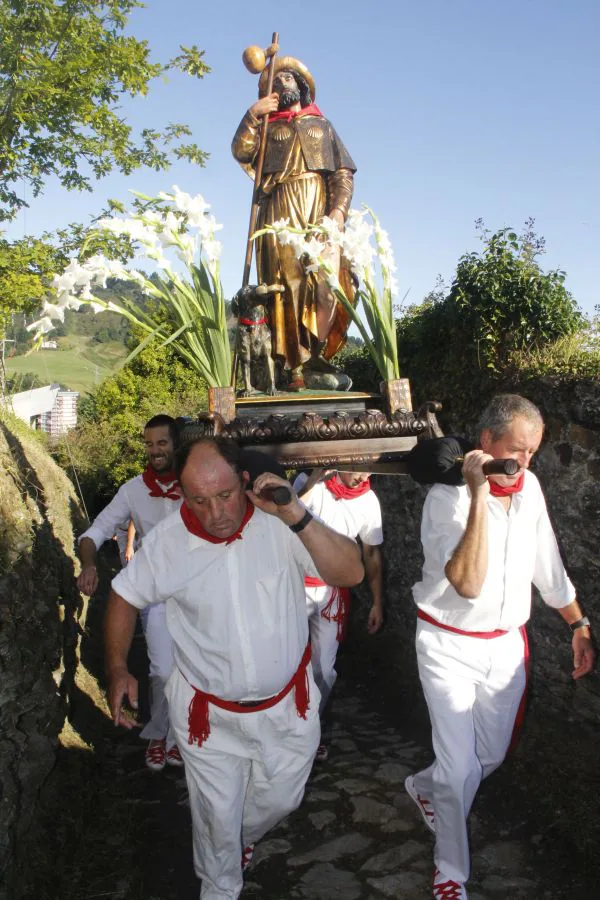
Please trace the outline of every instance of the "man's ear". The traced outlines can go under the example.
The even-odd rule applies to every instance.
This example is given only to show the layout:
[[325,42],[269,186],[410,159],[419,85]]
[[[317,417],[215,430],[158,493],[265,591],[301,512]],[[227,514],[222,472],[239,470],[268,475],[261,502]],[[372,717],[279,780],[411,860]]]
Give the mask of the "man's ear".
[[243,489],[246,490],[250,481],[250,475],[248,471],[242,471],[241,475],[242,485]]
[[481,432],[480,439],[480,444],[481,448],[484,452],[488,453],[491,445],[493,443],[492,434],[490,429],[485,429]]

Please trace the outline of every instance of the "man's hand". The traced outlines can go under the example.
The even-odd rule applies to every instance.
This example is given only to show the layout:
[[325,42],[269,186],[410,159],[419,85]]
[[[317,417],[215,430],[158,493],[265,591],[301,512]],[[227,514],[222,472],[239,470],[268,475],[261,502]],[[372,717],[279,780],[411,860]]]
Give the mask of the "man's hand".
[[373,604],[371,607],[368,618],[367,627],[368,634],[375,634],[381,627],[383,623],[383,607],[379,604]]
[[493,457],[478,449],[465,454],[462,470],[462,475],[473,496],[476,493],[485,494],[489,494],[489,483],[486,476],[483,471],[483,467],[484,463],[492,459]]
[[126,563],[128,563],[133,559],[135,551],[134,550],[133,546],[128,545],[125,550],[124,556]]
[[581,632],[587,632],[587,629],[582,628],[575,631],[573,635],[572,642],[574,665],[572,676],[575,680],[587,674],[593,669],[595,662],[595,652],[589,635]]
[[[288,481],[269,472],[265,472],[258,476],[254,482],[253,489],[246,492],[248,497],[256,507],[269,514],[278,517],[288,526],[298,523],[304,516],[306,509],[297,497]],[[261,496],[261,491],[268,487],[281,487],[285,487],[290,491],[291,500],[288,504],[280,506],[276,504],[271,500]]]
[[77,588],[83,593],[91,597],[95,592],[98,586],[99,581],[95,564],[89,564],[84,566],[76,580]]
[[108,675],[108,700],[112,718],[115,726],[122,726],[129,730],[139,726],[122,707],[125,696],[128,696],[129,705],[136,711],[138,707],[138,682],[129,672],[126,667],[120,667],[111,671]]
[[258,100],[250,107],[249,111],[255,118],[262,118],[265,116],[278,111],[279,103],[279,97],[277,93],[274,92],[269,95]]

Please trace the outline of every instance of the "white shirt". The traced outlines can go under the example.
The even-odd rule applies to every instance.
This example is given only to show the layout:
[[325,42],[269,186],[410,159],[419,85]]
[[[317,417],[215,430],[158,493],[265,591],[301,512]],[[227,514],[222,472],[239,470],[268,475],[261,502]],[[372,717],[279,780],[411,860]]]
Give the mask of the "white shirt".
[[[153,527],[180,507],[182,500],[179,498],[175,500],[162,497],[151,497],[148,488],[142,479],[142,475],[138,475],[121,486],[113,499],[95,519],[90,527],[79,538],[79,542],[84,538],[91,538],[98,550],[105,541],[110,539],[121,529],[126,530],[130,520],[133,520],[138,538],[143,539]],[[158,488],[167,492],[171,486],[158,484]]]
[[523,490],[512,495],[511,505],[507,513],[499,500],[489,495],[488,500],[488,561],[487,574],[479,597],[471,600],[460,596],[445,577],[444,569],[464,534],[470,506],[470,495],[466,485],[458,487],[437,484],[429,491],[423,510],[421,537],[425,558],[421,581],[413,586],[413,596],[418,607],[441,623],[467,631],[482,631],[507,630],[519,627],[528,621],[531,609],[531,584],[535,584],[547,605],[560,609],[575,600],[575,590],[564,569],[539,483],[534,474],[526,470]]
[[[299,498],[309,511],[336,532],[353,539],[359,536],[363,544],[377,546],[383,543],[382,517],[380,505],[376,494],[371,490],[351,499],[336,498],[327,488],[324,482],[318,482],[306,496]],[[293,487],[296,492],[300,491],[308,479],[307,473],[301,473],[294,482]]]
[[113,579],[112,586],[127,602],[139,609],[166,600],[167,626],[174,643],[175,662],[190,683],[201,690],[229,700],[263,699],[277,694],[295,674],[308,640],[308,625],[305,602],[304,576],[318,574],[310,556],[298,537],[279,520],[255,508],[239,539],[230,544],[212,543],[189,533],[177,511],[154,528],[128,566]]

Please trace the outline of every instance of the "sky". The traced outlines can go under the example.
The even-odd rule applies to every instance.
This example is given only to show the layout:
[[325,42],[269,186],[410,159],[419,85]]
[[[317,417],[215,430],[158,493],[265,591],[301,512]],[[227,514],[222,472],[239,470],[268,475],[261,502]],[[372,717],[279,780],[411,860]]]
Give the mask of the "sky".
[[196,142],[211,155],[204,170],[179,162],[167,173],[140,171],[129,177],[115,175],[98,182],[93,194],[70,194],[53,183],[9,229],[13,238],[89,219],[100,212],[109,197],[125,200],[129,187],[151,194],[178,184],[184,191],[203,194],[223,228],[222,278],[227,297],[241,285],[252,185],[231,155],[230,143],[240,118],[256,98],[257,78],[244,69],[240,56],[247,45],[269,46],[273,31],[280,33],[281,53],[296,56],[307,65],[316,82],[316,102],[339,133],[358,166],[353,205],[369,204],[390,234],[398,265],[399,295],[416,304],[434,287],[438,275],[450,283],[461,255],[481,247],[473,223],[480,216],[492,232],[507,225],[519,231],[528,217],[535,217],[536,231],[547,240],[543,269],[562,268],[567,274],[566,285],[584,311],[591,314],[600,300],[596,270],[600,237],[600,122],[599,118],[600,56],[597,51],[600,11],[597,0],[505,0],[501,3],[466,0],[366,0],[248,3],[241,0],[147,0],[145,9],[134,12],[129,31],[150,43],[156,57],[164,60],[178,52],[180,44],[198,44],[213,72],[200,81],[175,74],[154,84],[148,96],[123,103],[122,112],[135,127],[159,127],[174,121],[188,122]]

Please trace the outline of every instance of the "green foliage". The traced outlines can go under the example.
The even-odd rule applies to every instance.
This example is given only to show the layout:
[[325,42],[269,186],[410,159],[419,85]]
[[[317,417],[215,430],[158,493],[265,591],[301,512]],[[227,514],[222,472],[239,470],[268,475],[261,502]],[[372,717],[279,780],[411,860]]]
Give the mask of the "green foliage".
[[171,348],[148,347],[116,374],[104,380],[92,394],[82,398],[79,405],[80,425],[63,438],[56,450],[58,461],[67,469],[74,464],[82,483],[87,502],[94,510],[100,497],[105,502],[124,481],[138,473],[145,464],[141,435],[144,424],[155,414],[164,413],[174,416],[196,414],[207,407],[206,383],[189,368]]
[[47,290],[47,282],[55,271],[62,270],[67,262],[67,257],[63,248],[46,237],[36,238],[28,236],[14,242],[10,242],[0,237],[0,337],[4,336],[6,327],[14,313],[30,313],[38,308]]
[[578,333],[585,322],[573,298],[564,286],[565,274],[560,271],[543,272],[535,258],[543,251],[544,243],[535,235],[531,219],[521,236],[506,228],[491,235],[478,223],[484,246],[482,251],[465,254],[459,261],[455,277],[448,292],[439,283],[420,305],[407,308],[397,323],[400,368],[410,380],[416,405],[428,399],[441,400],[446,412],[446,426],[462,422],[469,411],[482,406],[489,396],[516,373],[518,356],[531,355],[566,336]]
[[197,78],[210,71],[202,58],[204,53],[196,47],[181,47],[181,53],[167,64],[152,60],[148,43],[126,33],[131,11],[144,5],[134,0],[0,0],[0,199],[0,219],[11,219],[25,203],[20,195],[24,182],[37,197],[49,176],[56,176],[66,189],[91,190],[92,178],[102,178],[115,169],[127,174],[145,165],[159,171],[168,168],[170,153],[203,166],[206,156],[196,145],[181,141],[191,133],[188,125],[170,124],[161,131],[149,126],[136,135],[119,112],[123,96],[146,96],[151,82],[173,68]]
[[381,376],[367,347],[361,342],[348,342],[336,355],[333,361],[346,374],[352,379],[352,390],[371,392],[378,392]]

